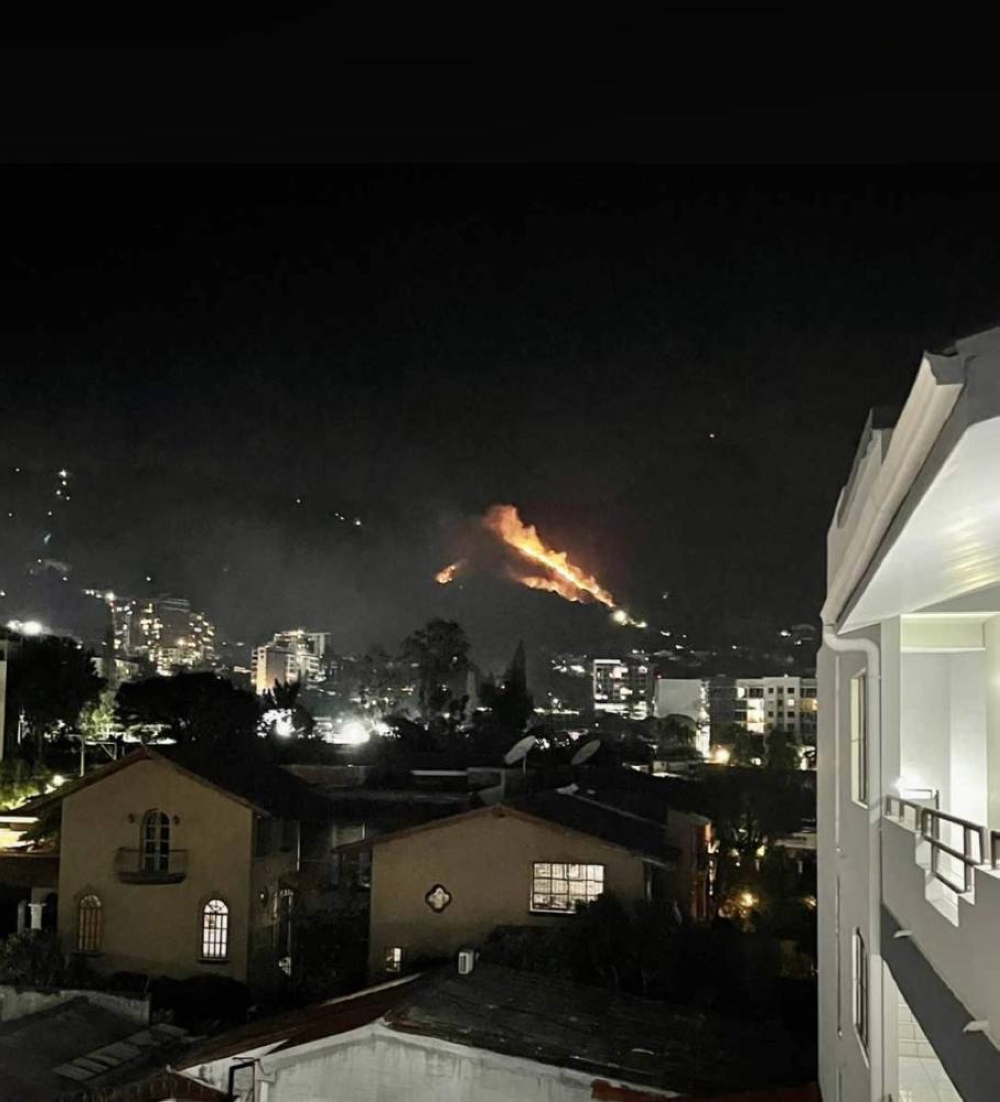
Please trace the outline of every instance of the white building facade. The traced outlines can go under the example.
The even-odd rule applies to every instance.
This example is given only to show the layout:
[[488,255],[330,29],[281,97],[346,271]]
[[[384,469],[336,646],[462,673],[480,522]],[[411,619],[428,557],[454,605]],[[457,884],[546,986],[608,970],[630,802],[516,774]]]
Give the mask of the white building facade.
[[899,419],[871,415],[837,507],[828,537],[828,587],[819,664],[819,973],[820,1085],[825,1102],[971,1102],[1000,1098],[1000,633],[1000,329],[964,339],[943,354],[926,354]]
[[710,738],[709,707],[707,682],[698,678],[676,679],[657,676],[654,683],[653,702],[653,713],[656,718],[682,717],[689,721],[695,732],[695,747],[704,757],[709,753]]
[[300,682],[304,685],[313,685],[321,681],[325,670],[325,658],[329,648],[329,633],[295,629],[275,634],[271,642],[255,648],[252,658],[252,678],[255,691],[262,694],[274,688],[275,682],[288,684]]
[[782,675],[747,678],[737,678],[735,682],[736,706],[736,721],[741,723],[752,733],[765,734],[776,727],[794,733],[799,741],[808,741],[810,735],[815,736],[817,719],[817,683],[815,678]]
[[637,719],[645,719],[650,713],[650,702],[652,675],[648,660],[644,657],[597,659],[592,660],[593,706],[595,711],[617,714]]

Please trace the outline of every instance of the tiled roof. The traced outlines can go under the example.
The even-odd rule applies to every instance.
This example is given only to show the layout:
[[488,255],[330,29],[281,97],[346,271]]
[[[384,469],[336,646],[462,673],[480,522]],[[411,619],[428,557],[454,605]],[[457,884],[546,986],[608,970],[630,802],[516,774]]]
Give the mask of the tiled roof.
[[662,861],[668,861],[677,856],[679,851],[667,843],[664,824],[606,806],[567,792],[550,791],[535,794],[513,802],[511,806],[528,814],[576,831],[590,835],[640,854]]
[[[269,1045],[283,1053],[378,1021],[391,1030],[528,1059],[593,1076],[594,1098],[640,1100],[644,1091],[621,1094],[620,1081],[651,1089],[697,1092],[698,1097],[711,1098],[739,1084],[777,1080],[787,1068],[789,1039],[777,1026],[715,1017],[691,1010],[481,962],[465,977],[450,967],[273,1019],[218,1038],[187,1057],[180,1066],[188,1068]],[[807,1088],[792,1091],[768,1090],[727,1098],[727,1102],[814,1102]]]

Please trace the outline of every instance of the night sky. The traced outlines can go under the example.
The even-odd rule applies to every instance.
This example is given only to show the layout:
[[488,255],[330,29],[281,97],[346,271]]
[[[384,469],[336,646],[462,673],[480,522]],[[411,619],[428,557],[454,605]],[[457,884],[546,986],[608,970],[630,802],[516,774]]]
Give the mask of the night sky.
[[[889,165],[880,168],[566,164],[326,165],[7,167],[1,259],[0,615],[72,620],[74,598],[84,586],[186,595],[216,621],[224,638],[257,642],[294,623],[332,631],[338,652],[397,642],[433,614],[460,619],[483,663],[500,664],[522,635],[531,648],[601,646],[609,637],[607,611],[519,588],[485,571],[443,590],[432,574],[455,556],[467,527],[491,502],[513,502],[554,546],[565,548],[637,615],[717,642],[767,636],[789,624],[815,620],[822,599],[826,528],[869,406],[902,403],[923,352],[1000,319],[1000,204],[993,170]],[[650,637],[618,629],[620,646],[640,646]],[[66,468],[70,501],[54,496]]]

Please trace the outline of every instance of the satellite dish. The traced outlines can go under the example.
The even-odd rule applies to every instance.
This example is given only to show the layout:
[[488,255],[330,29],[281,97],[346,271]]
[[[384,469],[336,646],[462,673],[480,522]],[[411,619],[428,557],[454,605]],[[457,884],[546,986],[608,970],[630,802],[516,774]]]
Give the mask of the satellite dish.
[[519,761],[523,760],[535,745],[537,741],[536,737],[532,735],[527,735],[514,744],[506,753],[503,760],[505,765],[512,765]]
[[593,739],[589,741],[573,754],[570,764],[574,766],[580,765],[587,761],[596,754],[602,745],[601,739]]

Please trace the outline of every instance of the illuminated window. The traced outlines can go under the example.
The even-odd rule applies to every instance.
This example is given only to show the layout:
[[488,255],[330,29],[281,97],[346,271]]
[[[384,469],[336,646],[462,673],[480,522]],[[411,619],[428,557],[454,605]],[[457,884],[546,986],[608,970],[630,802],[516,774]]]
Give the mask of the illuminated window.
[[202,912],[202,959],[225,959],[228,954],[228,936],[229,908],[221,899],[213,899],[204,905]]
[[850,722],[852,799],[866,804],[868,795],[868,783],[867,779],[868,765],[867,696],[867,675],[863,673],[852,678],[850,682]]
[[855,930],[853,937],[853,955],[854,1023],[857,1036],[867,1057],[869,1049],[869,1004],[868,1000],[869,988],[869,962],[864,940],[859,930]]
[[168,816],[157,808],[147,812],[143,817],[141,838],[142,846],[142,871],[168,871],[170,850],[170,821]]
[[604,865],[534,862],[533,867],[533,878],[530,911],[535,912],[573,913],[580,905],[591,902],[601,895],[604,889]]
[[400,973],[403,963],[403,949],[400,947],[391,947],[386,949],[385,956],[385,972]]
[[99,952],[101,948],[102,930],[102,904],[98,896],[91,894],[83,897],[80,901],[78,907],[78,925],[77,946],[78,952],[91,953]]

